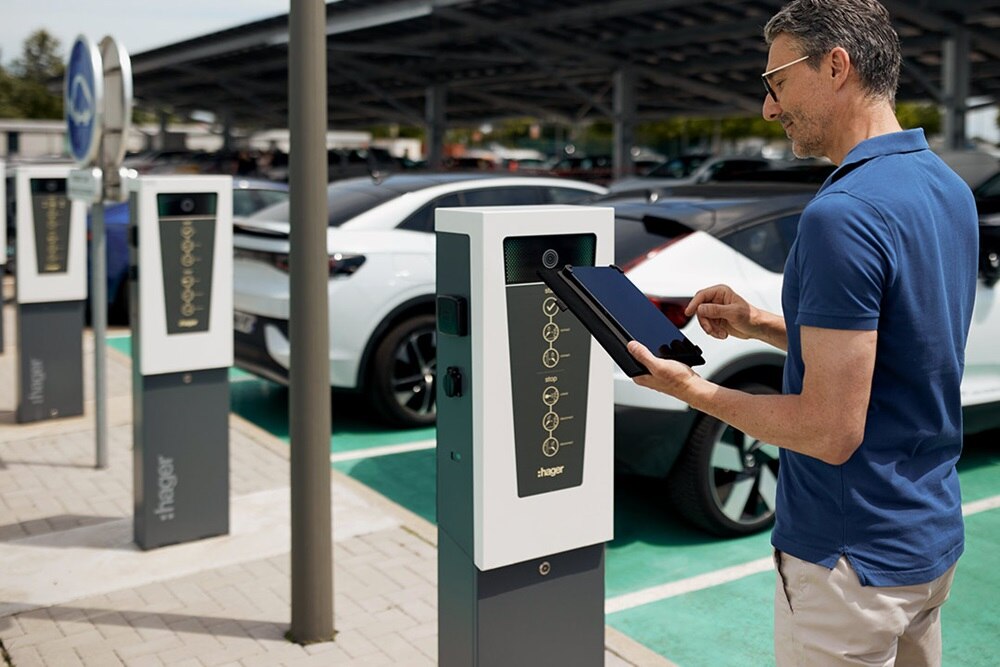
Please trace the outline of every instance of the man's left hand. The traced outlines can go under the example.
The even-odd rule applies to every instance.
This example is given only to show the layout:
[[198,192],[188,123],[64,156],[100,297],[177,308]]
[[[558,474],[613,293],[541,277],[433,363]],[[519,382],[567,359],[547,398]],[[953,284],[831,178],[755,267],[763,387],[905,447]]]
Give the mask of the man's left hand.
[[630,354],[641,364],[649,370],[650,374],[637,376],[633,379],[636,384],[685,400],[686,390],[692,381],[700,377],[688,366],[677,361],[660,359],[654,355],[643,345],[636,341],[631,341],[627,347]]

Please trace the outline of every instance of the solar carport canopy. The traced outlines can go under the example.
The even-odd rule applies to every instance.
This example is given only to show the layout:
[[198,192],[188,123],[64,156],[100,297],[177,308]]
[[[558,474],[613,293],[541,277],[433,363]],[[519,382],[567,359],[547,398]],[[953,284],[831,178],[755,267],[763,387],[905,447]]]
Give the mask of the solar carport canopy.
[[[437,99],[449,124],[473,123],[517,115],[570,123],[615,117],[615,109],[626,109],[632,121],[677,115],[759,113],[764,94],[759,77],[768,57],[761,28],[783,3],[777,0],[395,0],[342,0],[326,4],[329,119],[331,127],[346,128],[385,123],[427,124],[429,99]],[[142,107],[180,113],[210,109],[234,125],[284,127],[287,123],[288,16],[282,15],[133,55],[136,99]],[[929,100],[958,109],[967,95],[998,99],[1000,88],[1000,0],[885,0],[902,40],[904,63],[899,100]]]

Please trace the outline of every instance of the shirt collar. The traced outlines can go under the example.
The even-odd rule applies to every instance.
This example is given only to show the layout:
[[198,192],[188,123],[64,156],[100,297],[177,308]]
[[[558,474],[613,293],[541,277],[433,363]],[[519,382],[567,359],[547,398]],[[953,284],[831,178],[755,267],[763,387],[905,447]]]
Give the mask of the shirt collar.
[[858,143],[845,157],[842,163],[826,180],[819,190],[822,191],[856,166],[875,157],[893,154],[898,154],[928,150],[929,146],[922,128],[913,129],[876,136]]
[[846,155],[841,167],[854,163],[885,155],[911,152],[930,149],[922,128],[910,129],[878,136],[860,142]]

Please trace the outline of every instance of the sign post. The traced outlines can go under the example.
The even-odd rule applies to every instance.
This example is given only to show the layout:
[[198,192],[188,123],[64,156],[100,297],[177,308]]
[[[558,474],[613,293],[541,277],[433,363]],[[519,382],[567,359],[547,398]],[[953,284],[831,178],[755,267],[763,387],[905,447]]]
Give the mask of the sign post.
[[107,267],[104,200],[125,200],[120,169],[131,119],[132,101],[131,65],[128,54],[111,36],[105,36],[96,48],[85,37],[79,36],[71,49],[65,84],[65,107],[70,150],[79,168],[69,175],[68,196],[91,205],[90,284],[91,320],[94,338],[96,468],[103,469],[108,466],[107,441],[106,384]]

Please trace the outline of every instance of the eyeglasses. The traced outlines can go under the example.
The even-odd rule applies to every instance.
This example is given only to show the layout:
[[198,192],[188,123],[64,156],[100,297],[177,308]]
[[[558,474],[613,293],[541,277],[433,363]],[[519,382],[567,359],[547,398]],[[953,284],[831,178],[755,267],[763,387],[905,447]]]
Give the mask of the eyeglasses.
[[810,56],[806,55],[790,62],[772,69],[763,73],[761,76],[764,87],[768,95],[772,98],[775,103],[778,103],[778,97],[767,78],[778,72],[791,66],[807,60]]

